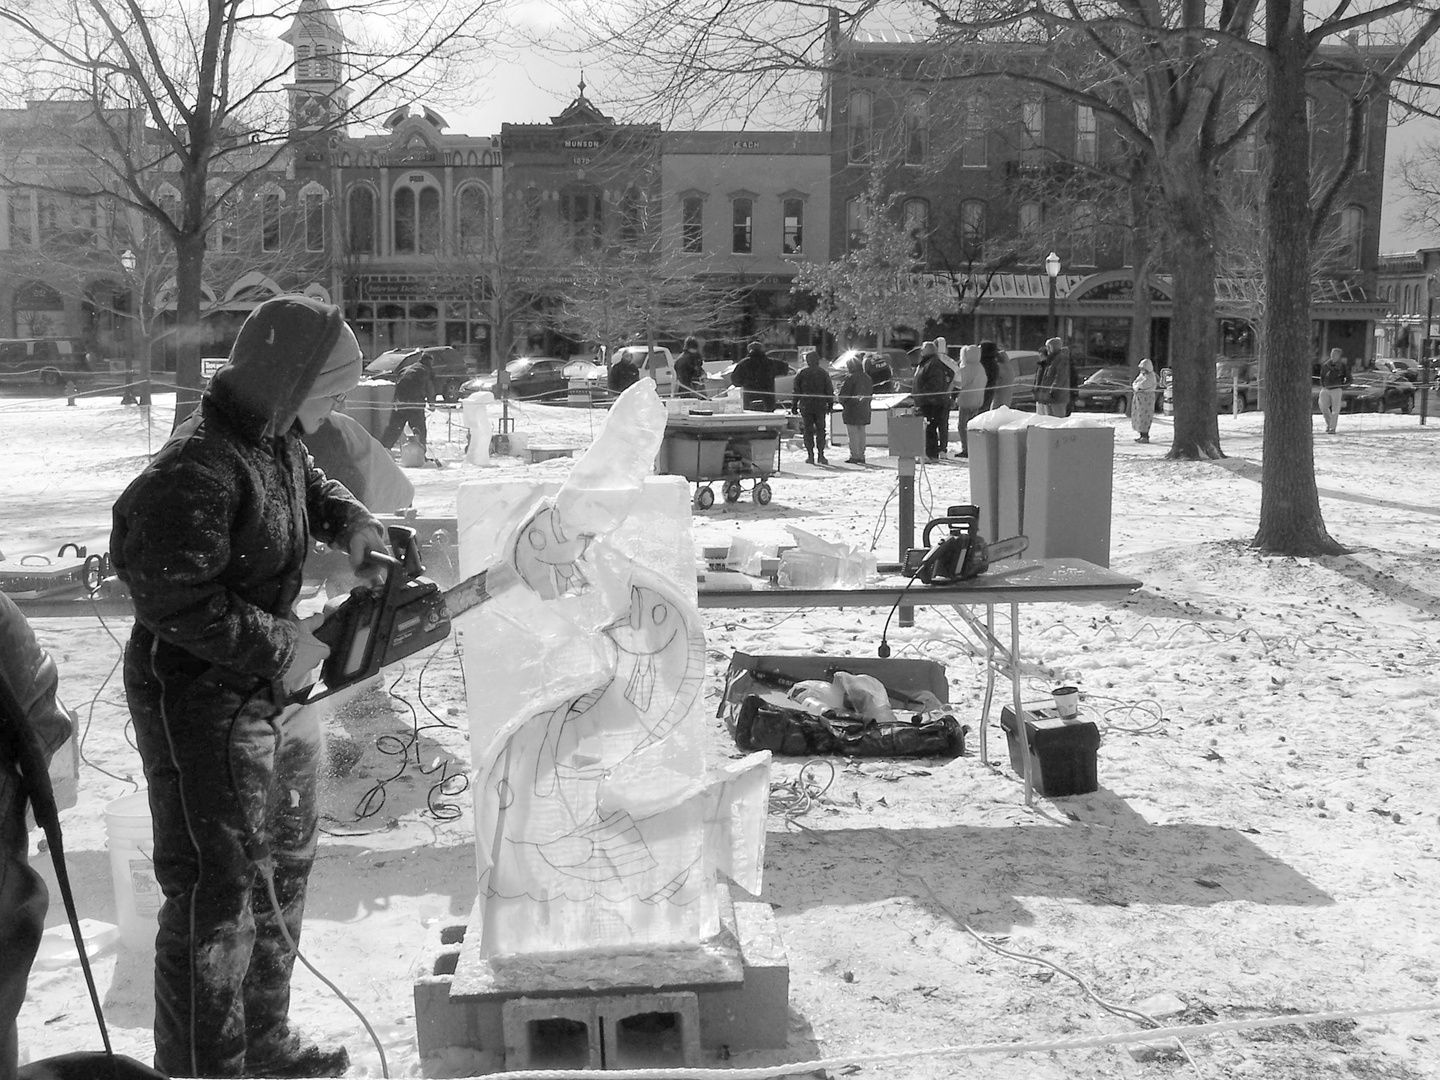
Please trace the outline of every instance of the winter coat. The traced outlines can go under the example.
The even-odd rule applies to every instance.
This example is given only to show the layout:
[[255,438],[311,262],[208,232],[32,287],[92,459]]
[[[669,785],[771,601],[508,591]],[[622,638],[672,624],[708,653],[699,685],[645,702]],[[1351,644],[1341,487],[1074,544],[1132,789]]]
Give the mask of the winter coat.
[[895,392],[895,387],[893,370],[887,358],[881,353],[866,357],[863,363],[865,373],[872,380],[874,394],[887,394]]
[[607,375],[607,385],[610,390],[619,394],[639,380],[639,370],[636,364],[626,355],[615,361],[611,366]]
[[421,361],[414,361],[402,371],[395,385],[395,403],[416,404],[428,404],[436,397],[437,389],[431,368]]
[[748,353],[733,369],[731,383],[742,390],[742,400],[746,408],[761,411],[773,411],[775,407],[775,381],[777,376],[787,374],[789,369],[783,361],[771,358],[760,349]]
[[869,426],[872,417],[871,400],[873,392],[873,384],[870,376],[862,370],[858,372],[848,372],[842,381],[839,391],[843,423],[847,426]]
[[819,366],[806,365],[796,374],[793,389],[793,402],[798,412],[827,413],[831,411],[834,400],[834,386],[829,372]]
[[948,397],[952,387],[952,376],[950,367],[937,355],[932,355],[925,358],[916,370],[912,394],[920,406],[948,403]]
[[1072,375],[1069,350],[1064,347],[1054,354],[1042,354],[1038,362],[1035,381],[1035,399],[1037,403],[1064,408],[1068,406],[1071,396],[1071,387]]
[[1016,363],[1005,350],[998,350],[996,358],[996,376],[994,385],[991,391],[991,407],[1008,407],[1012,401],[1015,381],[1018,373]]
[[1132,429],[1143,434],[1149,432],[1153,420],[1156,391],[1160,382],[1154,371],[1141,368],[1132,382],[1132,394],[1130,416]]
[[674,369],[677,389],[692,391],[703,396],[706,374],[700,353],[690,350],[683,350],[675,360]]
[[345,413],[334,412],[325,420],[314,434],[303,434],[302,438],[316,465],[327,477],[340,483],[373,513],[388,513],[410,506],[414,498],[414,486],[380,441],[371,436],[363,425]]
[[957,391],[956,407],[961,413],[972,414],[979,412],[983,406],[987,379],[985,371],[980,359],[980,346],[968,345],[961,348],[960,366],[954,383]]
[[318,471],[305,449],[295,417],[339,335],[342,322],[337,308],[296,297],[288,303],[271,302],[245,322],[227,363],[212,379],[199,406],[115,502],[110,550],[115,573],[129,587],[136,615],[130,648],[143,656],[154,648],[153,666],[161,678],[178,674],[191,680],[213,669],[219,678],[250,686],[269,681],[274,691],[294,656],[298,630],[292,614],[312,536],[344,548],[354,533],[379,522],[343,486]]
[[1328,358],[1321,364],[1320,373],[1320,384],[1322,388],[1343,388],[1349,381],[1349,365],[1342,360],[1333,360]]

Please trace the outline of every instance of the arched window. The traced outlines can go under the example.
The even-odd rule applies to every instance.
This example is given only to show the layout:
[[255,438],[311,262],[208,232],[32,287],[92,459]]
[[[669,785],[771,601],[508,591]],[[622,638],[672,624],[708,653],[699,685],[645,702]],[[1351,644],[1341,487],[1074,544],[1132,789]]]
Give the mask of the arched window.
[[869,91],[857,90],[851,92],[849,99],[849,131],[848,154],[849,161],[859,163],[870,162],[873,149],[873,100]]
[[644,236],[646,229],[646,211],[644,195],[638,187],[632,185],[626,189],[621,200],[620,238],[623,243],[635,244]]
[[284,192],[276,186],[270,185],[260,191],[261,212],[260,217],[260,228],[261,250],[267,252],[276,252],[280,250],[282,241],[281,220],[281,208],[284,198]]
[[375,199],[373,191],[366,186],[360,185],[350,188],[347,199],[347,233],[348,247],[351,254],[374,254],[376,237],[375,220]]
[[240,246],[240,205],[238,195],[233,191],[221,198],[227,186],[226,181],[214,180],[207,185],[207,196],[211,201],[211,221],[206,233],[206,242],[208,250],[226,252],[238,251]]
[[35,208],[35,195],[34,191],[12,190],[8,193],[8,212],[10,243],[12,247],[30,246],[35,243],[34,212]]
[[1041,203],[1034,201],[1022,203],[1019,207],[1019,227],[1022,233],[1030,233],[1038,230],[1042,224],[1043,214]]
[[395,188],[393,195],[393,249],[396,254],[438,254],[440,250],[441,220],[440,205],[440,191],[426,173],[410,175]]
[[986,232],[986,204],[979,200],[965,200],[960,207],[960,218],[962,245],[966,259],[983,258],[983,249]]
[[301,202],[306,250],[312,252],[324,251],[326,246],[325,206],[329,195],[319,184],[311,183],[301,190]]
[[489,204],[488,195],[485,188],[478,184],[469,184],[461,189],[457,196],[457,219],[459,246],[461,252],[477,253],[485,251],[489,232],[488,212]]
[[853,198],[846,201],[846,251],[853,251],[863,246],[866,239],[865,205],[863,200]]
[[1365,213],[1363,208],[1357,205],[1351,205],[1344,208],[1340,215],[1339,238],[1342,249],[1340,255],[1344,266],[1348,268],[1359,268],[1361,264],[1362,245],[1365,220]]
[[572,244],[577,249],[598,249],[602,244],[604,233],[604,207],[603,194],[598,188],[585,187],[560,193],[560,216]]
[[904,118],[905,124],[905,163],[910,164],[923,164],[928,160],[929,138],[929,97],[922,93],[912,93],[906,97]]
[[925,200],[917,198],[905,199],[903,210],[904,227],[913,242],[912,254],[915,259],[923,261],[927,258],[929,233],[928,204]]

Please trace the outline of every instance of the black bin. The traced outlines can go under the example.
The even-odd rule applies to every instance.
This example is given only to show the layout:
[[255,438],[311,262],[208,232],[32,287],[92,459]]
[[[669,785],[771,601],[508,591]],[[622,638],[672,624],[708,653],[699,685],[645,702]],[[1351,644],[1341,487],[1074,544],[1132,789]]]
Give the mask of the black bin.
[[[1025,745],[1031,757],[1031,774],[1034,790],[1044,797],[1058,797],[1091,793],[1098,789],[1096,753],[1101,740],[1094,722],[1075,719],[1060,719],[1053,708],[1025,709]],[[1004,706],[1001,713],[1001,725],[1006,735],[1012,769],[1020,776],[1024,776],[1024,761],[1013,710]]]

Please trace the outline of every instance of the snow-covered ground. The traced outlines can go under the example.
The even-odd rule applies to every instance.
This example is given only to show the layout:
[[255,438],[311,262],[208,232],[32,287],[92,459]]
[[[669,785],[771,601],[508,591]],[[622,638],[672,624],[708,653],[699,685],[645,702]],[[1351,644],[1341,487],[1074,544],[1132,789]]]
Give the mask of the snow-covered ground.
[[[1319,560],[1265,557],[1249,549],[1260,502],[1261,415],[1220,418],[1225,461],[1167,462],[1168,417],[1157,418],[1151,446],[1136,445],[1120,417],[1099,417],[1116,426],[1112,566],[1146,584],[1122,603],[1023,607],[1026,696],[1063,682],[1083,689],[1082,714],[1102,725],[1098,793],[1025,806],[995,728],[996,769],[969,754],[952,762],[873,761],[840,767],[826,794],[796,821],[772,817],[764,898],[773,903],[791,960],[791,1051],[798,1058],[977,1042],[1015,1042],[1139,1030],[1135,1022],[1107,1013],[1063,974],[986,950],[967,931],[1065,967],[1114,1005],[1155,1009],[1154,994],[1174,995],[1187,1023],[1333,1008],[1361,1011],[1436,997],[1440,962],[1440,674],[1440,422],[1399,415],[1344,415],[1339,436],[1316,438],[1316,467],[1327,526],[1352,554]],[[467,762],[458,661],[449,643],[396,678],[392,700],[377,695],[333,721],[323,837],[302,944],[313,963],[346,990],[382,1034],[393,1075],[418,1074],[411,985],[433,924],[464,922],[475,893],[469,794],[459,792]],[[164,440],[172,397],[157,398],[153,427],[114,399],[0,399],[0,550],[11,556],[72,541],[106,549],[112,500]],[[1440,1076],[1440,1012],[1193,1038],[1185,1044],[1193,1060],[1136,1062],[1122,1047],[866,1065],[863,1074],[897,1078],[1166,1076],[1295,1078]],[[77,619],[35,621],[86,728],[79,804],[62,819],[83,916],[115,918],[102,807],[136,788],[140,773],[114,668],[128,624]],[[695,517],[696,544],[787,540],[786,524],[896,557],[895,466],[814,468],[786,446],[770,507],[720,505]],[[732,651],[875,656],[883,611],[707,611],[710,715]],[[99,1045],[77,967],[34,972],[19,1031],[32,1057]],[[95,964],[116,1049],[149,1060],[152,1001],[147,957],[121,947]],[[943,661],[961,717],[974,725],[981,681],[972,647],[943,610],[919,609],[915,627],[888,631],[895,654]],[[570,462],[459,464],[462,428],[435,414],[432,444],[449,466],[412,471],[421,514],[452,515],[455,485],[474,475],[562,476]],[[294,1013],[312,1032],[349,1045],[357,1074],[379,1075],[378,1057],[354,1017],[312,976],[296,973]],[[603,414],[538,406],[518,409],[517,429],[538,442],[585,446]],[[968,466],[954,461],[921,471],[918,521],[968,498]],[[419,724],[418,747],[399,776],[395,746]],[[716,719],[710,744],[717,754],[739,755]],[[775,778],[793,779],[799,762],[784,760]]]

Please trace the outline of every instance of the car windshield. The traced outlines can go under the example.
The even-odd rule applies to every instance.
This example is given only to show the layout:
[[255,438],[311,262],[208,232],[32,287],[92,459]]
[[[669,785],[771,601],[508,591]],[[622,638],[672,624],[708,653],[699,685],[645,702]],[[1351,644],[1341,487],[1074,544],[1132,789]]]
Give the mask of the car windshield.
[[527,373],[531,368],[534,362],[527,358],[521,358],[509,362],[506,366],[506,372],[512,376]]

